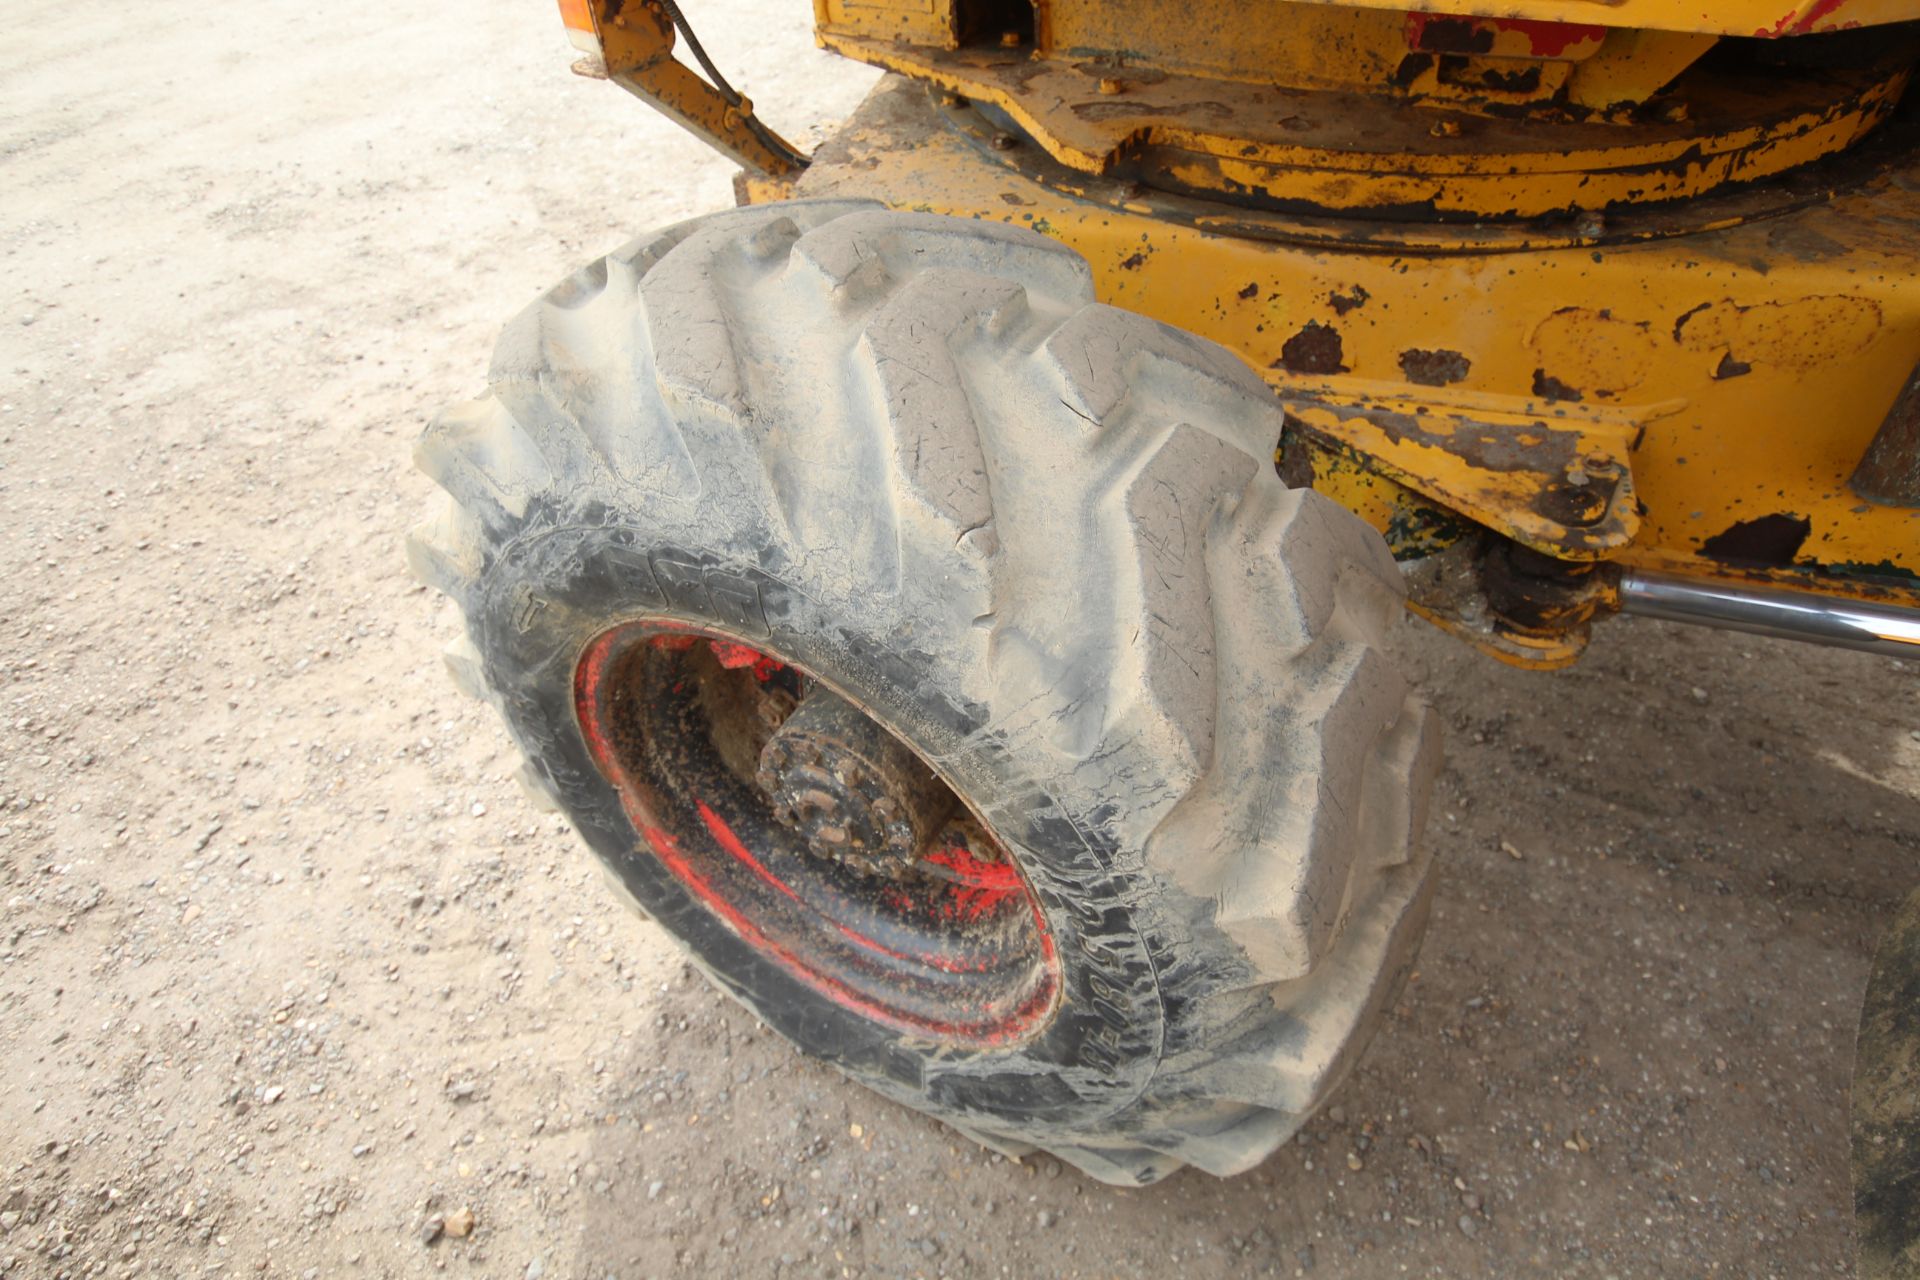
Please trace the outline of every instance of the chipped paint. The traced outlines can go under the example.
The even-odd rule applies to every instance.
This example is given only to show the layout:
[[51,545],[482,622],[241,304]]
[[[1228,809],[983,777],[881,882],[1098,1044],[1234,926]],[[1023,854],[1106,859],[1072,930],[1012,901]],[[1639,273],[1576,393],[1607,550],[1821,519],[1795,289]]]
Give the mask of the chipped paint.
[[[1920,357],[1920,153],[1866,149],[1824,171],[1816,199],[1792,183],[1757,183],[1708,200],[1610,212],[1605,219],[1515,223],[1445,222],[1417,209],[1399,220],[1256,210],[1149,188],[1138,170],[1099,175],[1068,167],[1038,145],[991,152],[986,115],[896,81],[877,90],[840,155],[832,143],[799,186],[802,196],[874,196],[897,206],[1029,225],[1036,220],[1089,259],[1099,296],[1235,349],[1283,392],[1305,378],[1387,385],[1415,420],[1468,390],[1532,402],[1532,414],[1556,430],[1654,405],[1663,409],[1622,438],[1638,527],[1619,545],[1594,553],[1627,567],[1739,582],[1791,581],[1796,588],[1878,600],[1920,569],[1912,512],[1867,501],[1846,483]],[[1506,458],[1362,421],[1282,460],[1292,483],[1303,476],[1388,534],[1397,553],[1431,557],[1477,539],[1476,528],[1590,541],[1540,510],[1542,501],[1569,519],[1591,514],[1540,467],[1504,472],[1479,466]],[[1785,511],[1813,522],[1807,541],[1790,566],[1736,566],[1701,553],[1702,543],[1742,522]],[[1575,643],[1524,648],[1523,659],[1547,666],[1568,660]],[[1288,364],[1349,369],[1349,375],[1296,374]],[[1366,303],[1341,315],[1333,303],[1363,290]],[[1135,270],[1119,265],[1149,243],[1153,250]],[[1862,299],[1868,306],[1804,304],[1828,298]],[[1339,336],[1337,359],[1314,349]],[[1453,383],[1450,352],[1467,364]]]
[[1824,295],[1745,305],[1726,300],[1701,304],[1680,315],[1673,328],[1674,337],[1683,347],[1752,369],[1761,366],[1803,372],[1858,355],[1876,339],[1883,326],[1883,311],[1875,300],[1851,295]]
[[1654,368],[1655,352],[1648,324],[1617,318],[1610,310],[1563,306],[1537,325],[1527,340],[1539,363],[1538,383],[1553,389],[1545,392],[1551,399],[1616,399],[1640,386]]
[[1471,371],[1471,361],[1461,352],[1449,349],[1426,350],[1417,348],[1403,351],[1398,358],[1399,367],[1409,382],[1422,386],[1443,387],[1465,380]]
[[1345,444],[1400,484],[1544,554],[1570,560],[1602,559],[1632,541],[1641,517],[1631,471],[1631,451],[1650,422],[1677,411],[1677,403],[1627,408],[1556,409],[1528,399],[1348,379],[1280,380],[1275,387],[1288,412],[1290,429]]
[[1273,365],[1294,374],[1336,374],[1348,371],[1344,362],[1343,341],[1339,329],[1311,320],[1283,344],[1280,356]]
[[[1277,84],[1273,72],[1230,62],[1226,75],[1188,70],[1225,56],[1206,43],[1205,22],[1170,23],[1110,34],[1129,68],[1124,95],[1101,92],[1113,66],[1077,46],[1051,57],[1048,49],[911,45],[829,22],[818,28],[822,44],[838,53],[920,79],[974,103],[988,104],[1020,134],[999,131],[1013,156],[1032,145],[1065,167],[1090,175],[1113,175],[1252,208],[1434,220],[1510,220],[1675,200],[1765,178],[1852,146],[1888,118],[1904,90],[1910,68],[1892,49],[1875,64],[1770,80],[1762,98],[1747,80],[1710,75],[1668,92],[1660,117],[1635,119],[1630,130],[1596,125],[1580,111],[1545,113],[1518,131],[1496,122],[1520,103],[1548,100],[1566,86],[1576,51],[1600,48],[1598,38],[1567,45],[1560,60],[1530,60],[1531,28],[1486,26],[1492,48],[1512,39],[1521,57],[1445,55],[1401,85],[1405,54],[1383,61],[1377,48],[1331,50],[1298,76],[1311,87]],[[1692,46],[1675,62],[1668,47],[1649,48],[1662,73],[1651,78],[1615,73],[1604,78],[1614,92],[1656,91],[1700,51]],[[1364,113],[1330,110],[1325,93],[1344,74]],[[1422,31],[1481,27],[1453,18]],[[1409,100],[1431,105],[1433,111],[1389,109]]]
[[1699,549],[1703,555],[1731,564],[1757,566],[1782,566],[1792,564],[1812,532],[1812,523],[1807,517],[1788,513],[1774,513],[1737,522],[1721,532],[1703,540]]

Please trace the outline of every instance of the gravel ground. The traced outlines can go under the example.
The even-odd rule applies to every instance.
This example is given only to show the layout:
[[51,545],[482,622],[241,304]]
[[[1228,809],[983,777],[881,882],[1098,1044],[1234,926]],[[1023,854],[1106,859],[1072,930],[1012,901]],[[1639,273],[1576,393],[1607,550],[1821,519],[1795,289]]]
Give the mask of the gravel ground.
[[[1845,1125],[1852,1028],[1873,945],[1920,852],[1920,694],[1910,666],[1630,621],[1608,626],[1581,667],[1554,677],[1509,672],[1409,624],[1402,645],[1446,713],[1452,744],[1434,827],[1445,875],[1419,974],[1339,1103],[1259,1171],[1225,1184],[1191,1172],[1137,1192],[1100,1187],[1047,1159],[1011,1164],[798,1058],[688,973],[664,936],[623,914],[560,822],[523,804],[500,726],[452,690],[437,656],[455,618],[401,570],[401,536],[428,494],[406,455],[428,413],[477,389],[496,328],[545,284],[636,231],[730,203],[728,167],[617,89],[577,79],[547,3],[87,7],[16,0],[0,52],[0,798],[0,1273],[15,1275],[933,1276],[1384,1275],[1804,1276],[1851,1271]],[[811,50],[806,5],[706,0],[695,18],[766,117],[808,141],[857,102],[872,77]]]

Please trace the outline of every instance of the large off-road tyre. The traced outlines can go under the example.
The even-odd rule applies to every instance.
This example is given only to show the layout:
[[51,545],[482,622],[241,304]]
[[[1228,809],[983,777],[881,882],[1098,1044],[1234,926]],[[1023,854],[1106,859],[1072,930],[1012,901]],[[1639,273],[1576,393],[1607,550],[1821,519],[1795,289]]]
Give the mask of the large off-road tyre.
[[[514,321],[497,347],[487,396],[446,413],[427,430],[416,455],[447,496],[409,545],[415,572],[459,603],[468,634],[449,654],[458,680],[501,710],[536,787],[565,812],[632,901],[679,939],[709,976],[792,1042],[880,1092],[1002,1149],[1045,1148],[1104,1181],[1146,1184],[1187,1163],[1222,1176],[1251,1168],[1288,1137],[1337,1084],[1395,990],[1425,920],[1430,864],[1419,837],[1438,752],[1436,722],[1379,650],[1402,605],[1395,566],[1377,534],[1319,494],[1285,488],[1271,463],[1282,412],[1260,379],[1221,347],[1094,300],[1087,265],[1061,245],[1020,229],[844,202],[804,202],[715,214],[640,239],[568,279]],[[871,837],[911,865],[822,856],[850,827],[792,827],[796,805],[866,804]],[[822,787],[769,799],[767,738],[802,698],[832,724],[781,757]]]

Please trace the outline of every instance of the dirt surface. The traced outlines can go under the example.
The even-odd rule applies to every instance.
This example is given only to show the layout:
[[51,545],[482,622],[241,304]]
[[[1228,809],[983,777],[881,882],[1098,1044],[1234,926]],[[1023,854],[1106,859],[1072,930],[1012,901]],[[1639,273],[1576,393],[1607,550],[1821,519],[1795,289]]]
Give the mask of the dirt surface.
[[[1583,666],[1552,678],[1507,671],[1409,625],[1403,647],[1446,714],[1452,750],[1433,829],[1445,875],[1418,977],[1337,1106],[1259,1171],[1227,1184],[1187,1172],[1147,1191],[1109,1190],[1043,1159],[1013,1165],[798,1058],[685,970],[664,936],[625,915],[560,823],[522,802],[502,729],[440,670],[451,609],[404,576],[400,540],[428,493],[406,454],[428,413],[477,389],[496,328],[545,284],[636,231],[730,203],[728,166],[610,86],[574,79],[548,3],[209,7],[168,0],[137,9],[18,2],[0,52],[0,732],[0,1273],[11,1275],[942,1275],[1843,1275],[1851,1269],[1845,1126],[1853,1025],[1873,945],[1920,853],[1920,695],[1910,666],[1630,621],[1607,627]],[[870,76],[811,50],[805,5],[699,4],[711,48],[771,120],[804,138],[857,102]]]

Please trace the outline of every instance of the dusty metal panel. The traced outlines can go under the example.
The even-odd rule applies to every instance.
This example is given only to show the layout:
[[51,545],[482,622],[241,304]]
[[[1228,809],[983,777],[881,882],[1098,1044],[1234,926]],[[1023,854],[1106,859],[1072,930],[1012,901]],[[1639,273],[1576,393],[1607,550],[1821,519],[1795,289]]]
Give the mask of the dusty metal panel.
[[1574,560],[1606,559],[1630,543],[1640,527],[1640,511],[1631,473],[1631,452],[1652,421],[1683,408],[1683,403],[1626,407],[1570,404],[1355,379],[1309,380],[1277,377],[1273,383],[1292,420],[1305,430],[1347,444],[1387,477],[1444,507],[1547,555]]
[[1732,183],[1757,181],[1853,146],[1887,118],[1908,82],[1908,62],[1898,49],[1867,66],[1796,77],[1702,65],[1676,85],[1657,113],[1630,123],[1567,118],[1564,110],[1523,118],[1469,111],[1463,104],[1411,104],[1359,85],[1351,92],[1171,73],[1150,65],[1033,56],[1027,47],[927,48],[821,29],[821,43],[847,56],[911,76],[993,108],[1063,166],[1092,175],[1118,176],[1257,208],[1350,213],[1413,219],[1515,219],[1697,197]]
[[957,48],[958,36],[953,0],[815,0],[815,17],[818,28],[842,31],[848,34],[939,48]]
[[1347,4],[1511,20],[1583,24],[1777,38],[1801,36],[1920,19],[1920,3],[1910,0],[1720,0],[1707,5],[1696,0],[1416,0],[1304,0],[1308,3]]
[[[1920,357],[1920,154],[1888,153],[1873,169],[1750,222],[1620,243],[1555,242],[1534,228],[1473,228],[1448,247],[1417,248],[1414,229],[1383,243],[1377,227],[1343,244],[1336,222],[1219,214],[1176,222],[1162,216],[1169,199],[1116,180],[1066,173],[1023,145],[998,153],[951,127],[920,86],[886,81],[798,185],[799,194],[868,194],[902,207],[1009,221],[1064,240],[1089,258],[1102,297],[1233,347],[1283,389],[1307,377],[1338,377],[1524,399],[1572,411],[1678,405],[1649,421],[1627,453],[1640,527],[1609,559],[1620,564],[1733,581],[1782,582],[1859,598],[1920,601],[1920,512],[1864,503],[1847,483]],[[1383,529],[1404,506],[1376,492],[1362,512]],[[1446,469],[1434,464],[1404,470],[1436,493]]]

